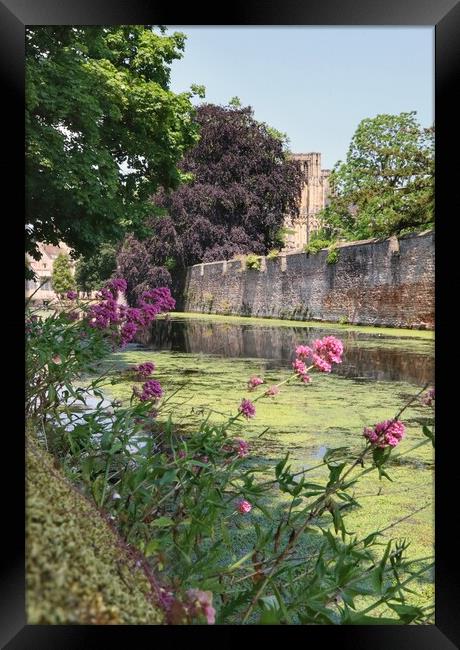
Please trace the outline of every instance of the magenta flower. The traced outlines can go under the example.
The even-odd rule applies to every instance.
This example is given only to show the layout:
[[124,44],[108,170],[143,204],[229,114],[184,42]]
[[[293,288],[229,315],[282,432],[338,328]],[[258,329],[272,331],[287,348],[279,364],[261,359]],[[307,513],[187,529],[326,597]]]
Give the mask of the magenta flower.
[[299,359],[295,359],[295,360],[292,365],[294,370],[297,375],[301,375],[306,374],[307,370],[307,369],[304,362],[303,361]]
[[241,439],[237,439],[235,442],[237,446],[237,453],[240,458],[242,458],[248,455],[249,451],[249,446],[247,442]]
[[256,410],[254,405],[251,401],[246,399],[242,399],[242,401],[239,407],[239,411],[243,416],[247,418],[251,418],[255,416]]
[[316,369],[321,372],[331,372],[332,367],[331,363],[326,360],[322,357],[317,354],[313,354],[313,363]]
[[276,385],[272,385],[274,386],[269,387],[265,393],[266,396],[271,396],[273,397],[278,394],[280,390],[278,386]]
[[200,615],[204,615],[208,624],[215,624],[215,616],[216,612],[212,605],[213,594],[209,591],[203,591],[196,589],[191,589],[186,592],[188,602],[187,607],[188,612],[191,617],[195,617]]
[[106,285],[108,289],[113,291],[116,294],[125,292],[127,288],[127,281],[122,278],[115,278],[111,280]]
[[147,362],[134,366],[133,370],[138,374],[144,377],[147,377],[151,375],[155,369],[155,364],[151,362]]
[[292,364],[295,372],[303,383],[308,383],[312,382],[310,377],[307,373],[307,369],[304,362],[298,358]]
[[73,291],[69,291],[66,293],[66,297],[70,300],[74,300],[76,299],[78,295],[77,292]]
[[116,278],[109,281],[100,291],[98,296],[102,299],[100,303],[91,306],[88,312],[88,321],[90,326],[102,330],[110,330],[119,337],[118,342],[122,346],[130,342],[134,337],[139,327],[146,327],[151,324],[158,314],[174,308],[175,303],[168,288],[162,287],[144,293],[137,307],[127,307],[117,303],[118,294],[125,291],[127,286],[126,281],[121,278]]
[[264,383],[263,379],[257,376],[254,376],[249,379],[248,384],[248,389],[251,390]]
[[247,500],[243,499],[242,499],[236,502],[236,508],[240,514],[245,514],[251,511],[252,507],[252,506]]
[[372,428],[365,428],[363,432],[364,437],[377,447],[383,448],[388,446],[395,447],[403,438],[405,434],[405,426],[400,420],[387,420],[377,424]]
[[313,349],[316,354],[321,357],[330,364],[335,363],[342,363],[343,345],[342,341],[333,336],[327,336],[322,339],[316,340],[313,343]]
[[137,389],[134,389],[134,393],[138,396],[141,401],[145,401],[154,400],[161,398],[163,394],[163,390],[160,383],[155,380],[149,380],[142,385],[142,391],[140,394]]
[[304,361],[310,356],[312,355],[312,350],[309,346],[301,345],[296,348],[295,353],[298,358]]

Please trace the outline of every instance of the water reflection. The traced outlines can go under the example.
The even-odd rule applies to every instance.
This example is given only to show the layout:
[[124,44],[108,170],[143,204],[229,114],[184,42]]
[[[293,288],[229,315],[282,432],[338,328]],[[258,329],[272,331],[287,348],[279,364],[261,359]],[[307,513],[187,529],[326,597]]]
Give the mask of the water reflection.
[[293,349],[300,344],[306,344],[319,337],[335,334],[344,340],[345,348],[343,363],[335,367],[335,373],[350,379],[397,381],[403,381],[419,385],[434,381],[434,361],[431,342],[424,342],[420,347],[426,351],[413,351],[413,341],[391,339],[392,345],[385,345],[390,339],[379,335],[343,330],[336,332],[330,329],[312,328],[267,327],[242,324],[214,323],[207,321],[185,320],[160,320],[154,323],[151,330],[139,335],[138,341],[149,348],[156,350],[166,350],[196,354],[201,353],[221,356],[225,358],[260,358],[266,360],[266,368],[277,368],[286,367],[293,358]]

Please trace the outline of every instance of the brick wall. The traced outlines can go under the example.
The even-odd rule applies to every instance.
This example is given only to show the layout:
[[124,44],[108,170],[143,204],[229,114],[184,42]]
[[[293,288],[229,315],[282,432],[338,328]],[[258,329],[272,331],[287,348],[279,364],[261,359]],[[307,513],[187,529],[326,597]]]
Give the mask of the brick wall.
[[324,250],[316,254],[296,253],[281,255],[273,261],[262,258],[261,270],[248,270],[240,260],[208,263],[189,267],[185,280],[183,302],[185,311],[324,321],[399,327],[434,328],[434,230],[424,233],[377,241],[356,242],[338,247],[338,260],[334,265],[326,262],[328,251]]

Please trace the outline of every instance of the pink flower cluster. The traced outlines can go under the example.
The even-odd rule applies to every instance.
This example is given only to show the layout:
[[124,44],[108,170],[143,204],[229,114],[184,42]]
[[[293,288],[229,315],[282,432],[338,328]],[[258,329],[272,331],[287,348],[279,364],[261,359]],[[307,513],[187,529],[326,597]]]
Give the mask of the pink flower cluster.
[[245,514],[251,511],[252,507],[252,505],[247,500],[243,499],[236,501],[236,508],[239,513],[244,514]]
[[292,365],[295,372],[303,383],[310,383],[311,379],[307,372],[307,368],[304,362],[300,358],[296,358]]
[[377,424],[372,428],[365,428],[363,432],[364,437],[370,442],[378,447],[383,448],[389,446],[394,447],[401,441],[405,434],[405,426],[400,420],[387,420]]
[[196,589],[191,589],[187,591],[183,600],[176,599],[173,592],[161,589],[160,602],[167,613],[168,623],[176,625],[190,623],[195,617],[204,616],[208,624],[214,624],[216,612],[212,605],[213,595],[211,591],[203,591]]
[[309,383],[310,379],[307,374],[307,370],[304,362],[311,356],[312,365],[320,372],[331,372],[332,363],[342,363],[343,345],[342,341],[333,336],[328,336],[313,341],[312,347],[301,345],[296,348],[296,359],[293,365],[295,371],[303,382]]
[[269,387],[265,393],[266,396],[271,396],[273,397],[278,394],[280,390],[278,386],[277,385],[273,385]]
[[145,327],[151,324],[159,313],[169,311],[176,306],[168,288],[162,287],[143,293],[137,307],[127,307],[123,305],[117,304],[119,293],[123,293],[127,287],[126,281],[121,278],[116,278],[109,281],[105,287],[99,292],[99,296],[102,300],[97,304],[90,307],[88,317],[90,326],[103,330],[115,327],[119,334],[119,344],[123,346],[132,340],[139,327]]
[[239,457],[242,458],[248,455],[249,451],[249,446],[247,442],[242,439],[238,439],[235,441],[236,445],[236,450]]
[[203,591],[196,589],[191,589],[186,592],[187,597],[186,608],[187,612],[193,619],[203,614],[206,619],[208,624],[214,624],[216,611],[212,605],[213,595],[211,591]]
[[148,377],[152,374],[155,369],[155,367],[154,363],[150,362],[146,362],[133,367],[135,368],[132,369],[139,375],[143,377]]
[[258,386],[264,383],[263,379],[257,376],[254,376],[249,379],[248,384],[248,389],[251,390],[255,389]]
[[163,390],[160,383],[155,380],[149,380],[142,385],[142,392],[139,392],[137,388],[133,389],[134,394],[142,401],[155,400],[161,398],[163,394]]
[[66,294],[67,299],[71,300],[75,300],[78,296],[77,292],[73,291],[68,291]]
[[239,407],[239,411],[243,416],[247,418],[251,418],[255,416],[256,410],[254,405],[251,401],[246,399],[242,399],[242,401]]

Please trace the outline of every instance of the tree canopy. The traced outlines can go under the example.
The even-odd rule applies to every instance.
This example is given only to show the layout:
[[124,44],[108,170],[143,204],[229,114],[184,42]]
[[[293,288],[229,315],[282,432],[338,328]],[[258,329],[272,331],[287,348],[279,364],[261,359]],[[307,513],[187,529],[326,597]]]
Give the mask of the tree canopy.
[[356,239],[397,234],[431,226],[434,220],[434,128],[423,128],[418,124],[414,111],[397,115],[382,114],[361,121],[352,139],[345,163],[339,161],[330,176],[331,187],[333,192],[329,203],[320,215],[323,225],[323,231],[334,237]]
[[271,132],[267,125],[256,120],[250,107],[241,107],[234,102],[228,106],[205,104],[198,107],[195,118],[200,128],[200,139],[185,155],[179,167],[193,179],[170,192],[160,189],[153,198],[153,205],[163,210],[163,216],[153,215],[149,222],[154,235],[140,243],[129,236],[118,257],[119,268],[130,285],[129,270],[135,268],[138,273],[141,256],[150,268],[170,270],[199,262],[230,258],[236,254],[249,252],[263,254],[282,244],[280,232],[287,214],[295,218],[298,214],[301,185],[301,171],[297,162],[289,159],[283,138]]
[[182,56],[185,36],[179,33],[165,34],[162,28],[158,34],[151,25],[143,26],[36,26],[26,29],[26,251],[39,260],[38,241],[56,244],[63,240],[78,255],[91,255],[101,242],[121,240],[126,232],[134,231],[145,235],[145,217],[152,214],[150,198],[160,186],[167,188],[177,187],[183,175],[176,165],[186,150],[197,140],[198,128],[193,119],[192,94],[203,94],[202,88],[195,87],[189,92],[175,94],[169,90],[170,64]]
[[112,275],[116,269],[116,247],[109,243],[103,243],[93,255],[80,258],[76,265],[75,278],[78,289],[87,292],[100,289]]

